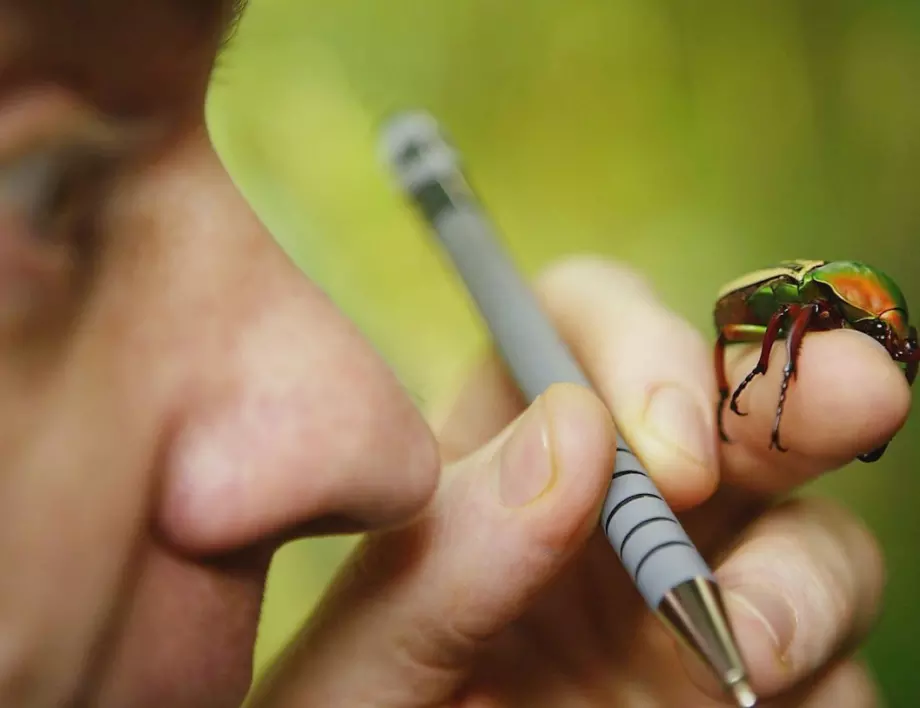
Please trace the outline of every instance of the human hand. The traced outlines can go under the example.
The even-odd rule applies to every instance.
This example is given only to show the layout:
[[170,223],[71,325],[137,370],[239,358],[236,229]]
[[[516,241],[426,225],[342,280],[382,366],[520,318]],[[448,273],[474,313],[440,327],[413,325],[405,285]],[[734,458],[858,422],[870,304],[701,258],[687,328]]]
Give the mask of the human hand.
[[[807,336],[799,374],[784,417],[783,435],[791,451],[785,454],[768,448],[782,366],[774,366],[745,397],[749,418],[726,417],[732,444],[719,443],[715,425],[716,388],[711,350],[697,332],[663,306],[639,278],[615,264],[579,259],[553,269],[539,286],[544,303],[603,398],[569,385],[552,388],[525,412],[521,397],[494,358],[471,380],[440,427],[441,450],[449,464],[429,512],[409,527],[372,535],[361,545],[287,656],[279,663],[259,693],[258,708],[316,705],[370,705],[380,708],[547,706],[698,707],[732,705],[694,657],[681,650],[644,606],[598,526],[598,515],[613,465],[615,438],[608,407],[704,554],[713,560],[761,706],[845,707],[875,706],[877,698],[871,677],[852,654],[866,636],[879,609],[884,567],[875,539],[849,512],[820,499],[781,501],[790,492],[891,437],[904,422],[911,402],[904,378],[877,343],[847,330]],[[737,385],[758,358],[756,345],[730,349],[729,379]]]

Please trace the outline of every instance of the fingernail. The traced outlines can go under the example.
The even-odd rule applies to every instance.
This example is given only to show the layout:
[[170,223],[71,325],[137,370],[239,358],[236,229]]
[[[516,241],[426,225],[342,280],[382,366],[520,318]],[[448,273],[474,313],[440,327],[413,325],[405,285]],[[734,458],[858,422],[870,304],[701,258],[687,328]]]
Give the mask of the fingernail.
[[669,384],[660,387],[653,393],[646,410],[645,418],[651,434],[662,442],[676,448],[684,455],[705,468],[710,468],[715,463],[715,450],[714,433],[706,423],[713,417],[702,409],[696,398],[676,384]]
[[758,586],[741,586],[726,591],[727,597],[726,603],[731,604],[761,624],[774,647],[776,655],[781,663],[786,663],[786,655],[792,643],[798,622],[797,614],[789,601],[778,592]]
[[549,406],[545,395],[539,397],[521,418],[502,451],[500,462],[500,495],[502,503],[506,506],[514,508],[528,505],[540,497],[552,486],[556,473]]

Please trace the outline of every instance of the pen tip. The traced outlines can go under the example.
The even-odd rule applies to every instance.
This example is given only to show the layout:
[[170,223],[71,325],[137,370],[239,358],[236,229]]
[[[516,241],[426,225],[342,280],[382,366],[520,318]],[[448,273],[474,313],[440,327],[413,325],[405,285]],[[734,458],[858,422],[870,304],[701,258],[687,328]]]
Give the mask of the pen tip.
[[739,708],[754,708],[757,704],[758,699],[748,683],[744,679],[732,685],[733,693]]

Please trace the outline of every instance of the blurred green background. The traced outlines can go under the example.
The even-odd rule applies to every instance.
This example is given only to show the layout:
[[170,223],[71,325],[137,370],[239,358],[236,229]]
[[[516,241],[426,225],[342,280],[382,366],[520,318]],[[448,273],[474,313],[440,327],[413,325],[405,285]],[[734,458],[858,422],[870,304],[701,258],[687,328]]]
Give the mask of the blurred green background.
[[[671,306],[710,335],[710,314],[716,288],[735,275],[787,258],[862,259],[891,272],[913,302],[920,303],[920,198],[920,2],[880,2],[760,0],[745,3],[644,0],[488,2],[254,0],[215,77],[208,113],[214,139],[238,182],[284,247],[368,334],[427,412],[450,393],[484,344],[484,333],[455,278],[377,160],[375,137],[380,121],[396,109],[425,106],[442,120],[465,155],[470,173],[522,267],[530,273],[570,251],[594,251],[628,262],[648,275]],[[859,511],[883,540],[890,571],[886,609],[866,651],[891,706],[920,706],[916,608],[918,580],[920,423],[914,415],[880,464],[850,466],[806,490],[834,496]],[[261,670],[306,616],[354,539],[342,538],[296,543],[280,552],[271,575],[256,659]]]

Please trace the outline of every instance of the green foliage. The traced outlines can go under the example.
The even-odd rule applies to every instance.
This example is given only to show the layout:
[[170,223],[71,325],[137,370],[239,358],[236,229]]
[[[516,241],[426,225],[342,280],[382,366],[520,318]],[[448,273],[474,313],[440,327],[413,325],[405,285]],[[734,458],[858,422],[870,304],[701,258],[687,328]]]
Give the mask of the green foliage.
[[[920,252],[914,247],[920,228],[920,5],[915,2],[711,2],[702,7],[685,0],[469,2],[254,0],[234,44],[222,59],[211,96],[210,121],[215,141],[236,179],[289,254],[362,326],[426,409],[450,393],[484,342],[484,333],[453,275],[378,162],[374,140],[379,123],[395,109],[429,108],[445,123],[467,160],[469,171],[521,265],[530,273],[565,253],[593,251],[630,263],[648,276],[671,306],[710,335],[710,313],[717,286],[736,275],[788,257],[864,260],[892,273],[912,302],[920,303]],[[912,706],[920,695],[913,600],[920,575],[916,546],[920,517],[912,511],[920,489],[915,472],[920,455],[920,429],[912,419],[879,465],[851,467],[811,487],[856,508],[883,540],[890,570],[886,609],[867,651],[892,706]],[[271,578],[256,662],[262,668],[308,612],[352,541],[341,539],[297,543],[280,554]]]

